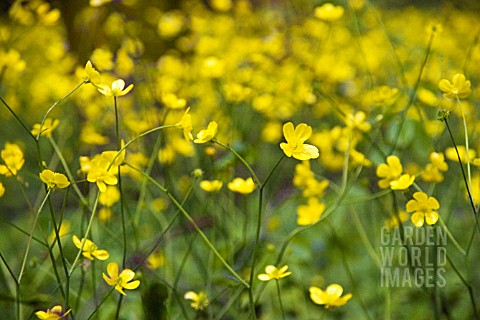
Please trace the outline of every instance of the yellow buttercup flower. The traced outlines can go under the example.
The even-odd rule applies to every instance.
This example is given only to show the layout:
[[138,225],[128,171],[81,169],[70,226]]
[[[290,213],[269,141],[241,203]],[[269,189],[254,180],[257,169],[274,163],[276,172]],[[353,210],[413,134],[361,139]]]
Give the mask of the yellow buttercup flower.
[[[116,175],[118,172],[118,167],[122,164],[125,158],[126,150],[125,148],[119,155],[117,151],[104,151],[99,155],[95,155],[91,160],[87,157],[80,157],[81,171],[87,174],[87,181],[94,183],[95,182],[101,192],[105,192],[107,189],[107,185],[116,185],[118,181]],[[124,144],[123,139],[121,145],[123,149]]]
[[223,184],[223,182],[218,180],[210,180],[212,181],[206,180],[204,180],[199,183],[199,184],[202,189],[207,192],[217,192],[222,188]]
[[123,289],[131,290],[136,289],[140,284],[139,280],[130,281],[135,277],[135,272],[130,269],[123,269],[119,275],[118,270],[118,263],[112,262],[107,265],[107,270],[108,276],[104,273],[102,273],[103,278],[107,283],[108,285],[116,287],[114,288],[123,295],[126,295]]
[[109,254],[106,250],[98,249],[98,248],[91,240],[83,238],[80,240],[75,234],[72,238],[74,244],[77,248],[82,250],[82,255],[88,259],[93,261],[95,257],[99,260],[104,260],[108,259],[110,255]]
[[63,310],[62,306],[58,305],[57,305],[52,308],[45,311],[38,311],[34,314],[39,318],[37,319],[46,320],[55,320],[60,319],[66,316],[71,310],[72,309],[67,310],[66,312],[62,312]]
[[232,181],[228,183],[228,189],[234,192],[240,193],[243,194],[247,194],[252,193],[255,189],[256,187],[254,182],[252,178],[250,177],[246,179],[245,179],[238,177]]
[[287,122],[283,127],[283,132],[287,143],[283,142],[280,145],[281,148],[288,157],[293,157],[299,160],[305,160],[314,159],[319,157],[319,152],[316,146],[303,143],[312,135],[312,128],[304,123],[300,123],[295,129],[292,122]]
[[205,143],[213,139],[215,136],[217,132],[217,124],[215,121],[211,121],[208,125],[207,129],[202,130],[197,134],[197,138],[194,141],[194,143],[201,144]]
[[327,3],[315,8],[314,15],[318,19],[331,22],[331,21],[335,21],[339,19],[343,16],[344,12],[344,8],[341,6],[336,6],[331,3]]
[[402,174],[403,170],[403,167],[400,160],[397,156],[392,155],[387,157],[386,162],[381,164],[377,167],[376,174],[382,180],[379,180],[378,184],[380,188],[385,189],[389,187],[393,190],[405,190],[414,183],[415,177],[408,174]]
[[4,149],[1,151],[0,156],[2,160],[3,160],[5,164],[0,166],[0,174],[8,177],[14,175],[16,175],[19,170],[23,167],[25,161],[24,156],[22,151],[18,145],[9,143],[7,142]]
[[412,223],[417,227],[422,227],[425,220],[428,225],[432,225],[436,223],[439,219],[438,214],[436,211],[441,207],[437,200],[433,197],[429,197],[426,193],[422,192],[415,192],[413,195],[413,199],[407,202],[406,209],[407,212],[414,212],[411,217]]
[[183,133],[184,137],[187,141],[191,141],[193,140],[193,136],[191,132],[193,130],[191,114],[190,116],[189,112],[190,108],[187,108],[180,122],[176,124],[176,127],[183,130]]
[[3,184],[3,183],[0,182],[0,197],[1,197],[3,196],[5,192],[5,188]]
[[84,71],[85,75],[83,77],[83,81],[87,82],[85,83],[90,83],[96,87],[98,87],[101,83],[101,76],[99,72],[94,68],[90,60],[88,60],[85,67]]
[[32,127],[31,133],[35,136],[39,135],[39,132],[41,136],[51,137],[54,129],[57,128],[60,122],[58,119],[53,120],[50,118],[46,118],[44,122],[43,126],[41,129],[41,134],[40,131],[40,125],[42,124],[34,124],[33,129]]
[[471,94],[471,82],[466,79],[465,75],[461,74],[455,74],[453,78],[453,82],[448,81],[450,80],[444,79],[440,80],[438,85],[440,89],[443,93],[444,98],[448,99],[452,99],[459,98],[459,99],[466,98]]
[[89,163],[90,170],[87,175],[87,181],[94,183],[96,183],[100,191],[101,192],[105,192],[108,185],[115,185],[118,183],[118,179],[116,175],[118,171],[117,167],[113,166],[109,166],[111,162],[100,155],[96,155]]
[[258,279],[262,281],[268,281],[273,279],[277,280],[288,276],[293,273],[291,272],[287,272],[288,268],[288,264],[280,268],[278,268],[272,265],[267,265],[265,269],[266,273],[260,274],[258,275]]
[[313,286],[309,288],[310,296],[311,300],[316,304],[321,305],[325,305],[325,308],[330,309],[341,306],[345,305],[351,298],[353,294],[347,294],[342,297],[343,291],[343,287],[337,284],[332,284],[327,287],[325,291],[317,287]]
[[300,205],[297,209],[297,225],[308,225],[313,224],[320,220],[321,216],[325,209],[325,204],[321,203],[316,197],[309,197],[307,205]]
[[415,176],[407,174],[402,174],[399,178],[394,180],[390,182],[390,186],[392,190],[405,190],[410,187],[413,183],[415,179]]
[[47,185],[48,189],[63,188],[67,188],[70,184],[70,183],[65,175],[61,173],[54,172],[48,169],[44,169],[39,175],[41,180]]
[[206,295],[203,291],[201,291],[197,294],[198,293],[191,291],[185,292],[184,299],[193,301],[191,303],[191,307],[195,309],[196,310],[203,310],[209,305],[209,301],[207,296]]
[[133,88],[134,84],[130,84],[126,89],[125,86],[125,81],[121,79],[116,79],[118,80],[113,81],[111,87],[105,85],[101,86],[98,88],[99,92],[106,96],[111,97],[118,97],[123,96],[130,92]]

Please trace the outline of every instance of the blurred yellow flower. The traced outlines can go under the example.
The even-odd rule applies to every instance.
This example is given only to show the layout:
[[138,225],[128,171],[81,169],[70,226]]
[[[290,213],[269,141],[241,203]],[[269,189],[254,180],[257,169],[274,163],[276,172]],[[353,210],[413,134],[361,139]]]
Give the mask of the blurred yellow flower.
[[[67,220],[63,219],[65,220],[62,220],[58,233],[59,237],[61,238],[65,236],[69,233],[71,227],[71,223]],[[56,236],[55,229],[54,231],[53,229],[48,238],[48,242],[51,243],[52,243],[56,240]]]
[[[43,126],[41,129],[41,136],[51,137],[54,129],[57,128],[60,122],[58,119],[53,120],[50,118],[46,118],[44,122]],[[39,135],[40,125],[42,124],[36,123],[38,124],[34,124],[31,133],[35,136]]]
[[245,179],[238,177],[232,181],[228,183],[228,189],[234,192],[240,193],[243,194],[248,194],[252,193],[255,189],[256,187],[254,182],[252,178],[250,177],[246,179]]
[[0,152],[0,156],[2,160],[3,160],[5,164],[0,164],[0,174],[8,177],[14,175],[16,175],[18,171],[22,168],[25,162],[23,153],[19,146],[15,144],[9,143],[7,142],[4,149]]
[[48,169],[44,169],[39,175],[41,180],[47,185],[48,189],[63,188],[67,188],[70,184],[70,183],[65,175],[61,173],[54,172]]
[[158,32],[161,37],[166,38],[171,38],[177,36],[181,32],[183,28],[185,23],[185,19],[181,11],[175,11],[171,11],[166,13],[162,15],[158,22]]
[[325,308],[330,309],[341,306],[345,305],[351,298],[353,294],[347,294],[342,297],[343,291],[343,287],[337,284],[332,284],[327,287],[325,291],[317,287],[313,286],[309,288],[310,296],[311,300],[316,304],[321,305],[325,305]]
[[325,204],[321,203],[316,197],[309,197],[307,205],[302,205],[298,206],[297,211],[297,225],[308,225],[313,224],[320,220],[321,216],[325,209]]
[[82,255],[88,259],[93,261],[95,257],[96,258],[100,260],[105,260],[109,258],[109,253],[105,250],[98,249],[98,248],[91,240],[83,238],[80,240],[75,234],[72,238],[74,244],[77,248],[82,250]]
[[103,205],[107,207],[111,207],[120,200],[120,193],[119,189],[115,186],[113,185],[109,185],[111,186],[107,186],[105,192],[102,192],[99,196],[99,202]]
[[130,84],[126,89],[125,86],[125,81],[122,79],[118,79],[114,81],[113,80],[111,87],[104,85],[99,86],[98,91],[99,89],[99,92],[108,97],[118,97],[123,96],[130,92],[133,88],[134,84]]
[[[457,151],[454,147],[450,147],[445,150],[445,156],[450,160],[458,162],[459,156],[462,163],[467,163],[467,156],[466,147],[461,145],[457,145]],[[468,157],[470,161],[473,161],[476,155],[476,151],[474,149],[470,148],[469,147],[468,153]],[[457,153],[458,150],[458,155]]]
[[258,275],[258,279],[262,281],[268,281],[274,279],[278,280],[279,279],[286,277],[292,274],[292,272],[287,272],[288,268],[288,264],[280,268],[278,268],[272,265],[267,265],[265,268],[265,273],[261,274]]
[[148,268],[154,270],[164,265],[165,263],[165,256],[162,252],[158,251],[155,252],[149,255],[146,261],[146,264]]
[[95,7],[99,7],[105,4],[112,2],[114,0],[90,0],[89,3],[90,6]]
[[407,202],[406,209],[407,212],[413,212],[411,219],[412,223],[417,227],[422,227],[425,220],[428,225],[434,225],[438,220],[438,214],[436,211],[441,207],[437,200],[433,197],[429,197],[426,193],[422,192],[415,192],[413,195],[413,199]]
[[232,7],[233,5],[232,0],[210,0],[210,4],[214,10],[221,12],[225,12],[229,11]]
[[331,3],[326,3],[314,9],[314,16],[319,19],[325,21],[329,21],[329,22],[338,20],[339,19],[343,16],[344,12],[344,8],[341,6],[336,6]]
[[[442,173],[448,170],[448,165],[445,161],[444,153],[431,152],[429,158],[431,163],[427,164],[424,169],[421,176],[423,180],[427,182],[438,183],[443,181],[444,177]],[[473,162],[475,163],[476,158]]]
[[460,98],[458,99],[467,98],[471,93],[471,82],[466,79],[465,75],[461,74],[455,74],[453,78],[453,83],[446,79],[441,79],[438,85],[440,89],[443,93],[444,98],[449,99]]
[[206,180],[204,180],[199,183],[199,184],[202,189],[207,192],[217,192],[222,188],[223,184],[223,182],[218,180],[210,180],[212,181]]
[[174,93],[166,93],[162,95],[161,100],[165,107],[171,109],[181,109],[185,108],[186,104],[186,100],[182,98],[178,98]]
[[3,183],[0,182],[0,197],[2,197],[5,193],[5,188],[3,184]]
[[211,121],[208,125],[207,129],[201,130],[198,134],[197,132],[197,137],[194,141],[194,143],[201,144],[205,143],[213,139],[215,136],[217,132],[217,124],[215,121]]
[[359,111],[354,114],[355,113],[350,113],[346,115],[346,117],[345,122],[347,127],[352,129],[356,129],[363,132],[367,132],[370,131],[371,127],[370,122],[369,124],[366,120],[366,116],[365,112],[361,111]]
[[201,291],[197,294],[198,293],[191,291],[185,292],[184,299],[193,301],[191,303],[191,307],[195,309],[196,310],[203,310],[209,305],[209,301],[206,295],[203,291]]
[[58,305],[52,308],[45,311],[38,311],[34,314],[39,318],[37,319],[46,320],[55,320],[60,319],[66,316],[71,310],[72,309],[67,310],[66,312],[62,312],[63,310],[62,306]]
[[119,275],[118,270],[118,263],[112,262],[107,265],[107,270],[108,276],[104,273],[102,273],[103,278],[107,283],[108,285],[116,287],[114,288],[123,295],[126,295],[123,290],[124,289],[132,290],[137,288],[140,284],[139,280],[130,281],[135,277],[135,272],[130,269],[123,269]]
[[409,219],[409,214],[406,212],[402,210],[398,212],[398,218],[397,215],[393,215],[388,219],[385,222],[385,226],[391,229],[395,228],[399,226],[399,219],[400,221],[400,222],[404,222]]
[[284,124],[283,129],[284,136],[287,143],[283,142],[280,145],[281,148],[288,157],[293,157],[299,160],[305,160],[318,158],[319,154],[317,147],[304,143],[312,134],[312,128],[304,123],[300,123],[295,129],[292,122],[287,122],[289,123]]

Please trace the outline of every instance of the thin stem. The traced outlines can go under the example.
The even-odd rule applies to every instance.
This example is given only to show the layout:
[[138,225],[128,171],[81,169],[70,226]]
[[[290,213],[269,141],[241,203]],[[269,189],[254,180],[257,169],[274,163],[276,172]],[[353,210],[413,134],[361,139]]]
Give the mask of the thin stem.
[[446,257],[447,259],[450,264],[455,272],[458,276],[463,284],[467,287],[469,294],[473,311],[473,316],[474,314],[475,319],[479,319],[477,312],[477,309],[474,294],[473,289],[470,283],[469,284],[463,275],[462,275],[451,259],[447,252]]
[[64,168],[66,174],[82,204],[82,205],[86,206],[88,205],[88,201],[87,200],[83,195],[78,187],[77,183],[74,178],[62,153],[60,149],[53,138],[51,137],[48,138],[53,148]]
[[245,166],[252,176],[253,179],[256,184],[260,187],[262,187],[262,183],[259,180],[255,173],[251,167],[246,161],[246,160],[237,153],[234,149],[229,146],[218,141],[214,139],[213,142],[227,149],[234,154],[236,158],[240,160]]
[[43,126],[45,122],[45,121],[49,114],[55,107],[66,99],[77,90],[84,84],[88,82],[87,81],[83,81],[80,83],[73,89],[63,97],[59,100],[54,103],[47,111],[44,116],[42,120],[36,137],[34,138],[38,141],[40,136],[42,132]]
[[24,271],[26,264],[27,259],[30,249],[34,231],[35,230],[39,215],[48,199],[50,195],[51,191],[49,188],[45,197],[37,211],[30,235],[27,243],[27,247],[24,256],[20,272],[19,274],[17,283],[20,284]]
[[448,237],[453,244],[462,255],[465,256],[467,255],[465,251],[463,249],[458,243],[449,230],[445,224],[442,218],[439,215],[439,220],[440,224],[444,229],[446,232]]
[[[435,33],[432,33],[429,38],[424,58],[422,62],[421,68],[413,88],[410,94],[408,102],[404,109],[402,111],[402,119],[398,131],[397,136],[391,151],[390,150],[389,154],[393,154],[396,148],[403,126],[405,122],[408,111],[414,103],[419,85],[429,56],[432,48],[434,37],[435,39]],[[419,115],[422,119],[422,115],[417,105],[415,105]]]
[[112,288],[109,292],[102,300],[98,306],[94,309],[92,313],[87,319],[88,320],[90,320],[95,314],[99,309],[100,307],[107,299],[112,293],[115,289],[116,288]]
[[275,279],[277,290],[277,291],[279,302],[280,307],[282,315],[282,319],[285,320],[285,314],[283,305],[281,295],[280,287],[278,279]]
[[[100,192],[97,192],[97,195],[94,204],[89,222],[87,226],[87,229],[83,238],[86,239],[88,238],[96,213],[99,200],[99,198]],[[84,247],[86,241],[82,241],[82,244],[73,263],[72,263],[71,267],[69,271],[69,277],[72,274],[75,267],[78,262],[83,251],[83,247]]]
[[467,126],[466,119],[464,112],[459,99],[457,95],[456,100],[457,104],[460,108],[463,121],[464,133],[465,143],[467,167],[467,179],[468,185],[471,189],[471,172],[470,163],[469,146],[469,142]]
[[30,130],[25,124],[16,114],[6,102],[0,97],[1,102],[4,104],[4,105],[16,119],[32,138],[36,141],[37,141],[37,138],[32,134]]

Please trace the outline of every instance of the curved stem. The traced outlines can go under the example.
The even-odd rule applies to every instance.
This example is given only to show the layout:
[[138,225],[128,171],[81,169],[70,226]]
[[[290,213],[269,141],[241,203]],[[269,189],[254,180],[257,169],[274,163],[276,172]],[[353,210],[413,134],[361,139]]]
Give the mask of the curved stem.
[[212,141],[217,144],[227,149],[234,154],[236,158],[240,160],[245,166],[252,176],[252,177],[254,181],[258,186],[258,187],[262,187],[262,183],[259,180],[255,173],[251,167],[242,156],[239,155],[234,149],[229,146],[218,141],[214,139]]
[[43,118],[40,125],[37,136],[34,138],[37,140],[39,140],[40,134],[41,136],[43,126],[45,122],[45,121],[49,114],[55,107],[66,99],[77,90],[84,84],[88,82],[85,81],[83,81],[80,83],[73,89],[63,97],[59,100],[57,101],[48,109]]

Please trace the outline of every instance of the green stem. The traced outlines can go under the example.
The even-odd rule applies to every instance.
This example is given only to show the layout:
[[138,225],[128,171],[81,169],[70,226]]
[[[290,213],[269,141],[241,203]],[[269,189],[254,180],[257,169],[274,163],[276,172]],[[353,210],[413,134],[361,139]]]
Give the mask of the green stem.
[[63,155],[60,149],[53,138],[49,136],[49,140],[53,148],[64,168],[66,174],[82,204],[82,205],[86,206],[88,205],[88,201],[87,200],[83,195],[78,187],[77,183],[73,176]]
[[37,141],[37,138],[32,134],[30,130],[25,124],[16,114],[6,102],[0,97],[1,102],[4,104],[4,105],[16,119],[26,131],[29,135],[30,136],[36,141]]
[[98,306],[94,309],[92,313],[87,319],[88,320],[90,320],[95,314],[99,309],[100,307],[107,299],[112,293],[115,289],[116,288],[112,288],[109,292],[102,300]]
[[465,142],[466,155],[467,167],[467,177],[468,187],[472,188],[471,187],[471,172],[470,163],[469,146],[469,142],[467,126],[465,115],[459,99],[457,95],[456,100],[457,104],[460,108],[463,121],[464,132]]
[[107,171],[109,170],[115,161],[121,154],[130,144],[143,137],[149,134],[163,129],[175,127],[175,125],[166,125],[157,127],[154,128],[146,131],[133,138],[129,141],[122,147],[119,150],[113,159],[112,159]]
[[[84,236],[82,238],[87,239],[91,230],[96,213],[99,200],[100,191],[99,193],[98,191],[96,197],[89,222],[87,226],[87,229]],[[82,255],[83,249],[84,246],[86,241],[82,241],[82,245],[78,252],[74,261],[72,264],[68,274],[69,274],[70,277],[79,260],[81,255]]]
[[469,295],[472,307],[473,314],[475,318],[475,319],[479,319],[477,312],[477,309],[473,289],[470,283],[469,284],[463,275],[462,275],[451,259],[447,252],[446,256],[448,261],[452,267],[455,272],[458,276],[463,284],[466,286],[469,293]]
[[36,213],[35,218],[29,238],[23,260],[17,283],[20,284],[24,271],[26,264],[27,259],[30,249],[34,231],[35,230],[39,215],[48,199],[50,195],[51,191],[51,189],[49,189],[44,199],[41,204]]
[[49,114],[55,107],[66,99],[77,90],[84,84],[88,82],[85,81],[83,81],[80,83],[73,89],[63,97],[59,100],[54,103],[47,111],[44,116],[42,120],[36,137],[34,138],[38,141],[40,136],[42,132],[43,126],[45,122],[45,121]]
[[245,166],[252,176],[253,179],[256,184],[260,187],[262,187],[262,184],[259,180],[255,173],[251,167],[246,161],[246,160],[237,153],[234,149],[229,146],[222,143],[214,139],[212,141],[217,144],[227,149],[234,154],[236,158],[240,160]]
[[[408,102],[406,106],[402,111],[402,117],[400,125],[395,142],[394,143],[392,149],[388,154],[393,154],[395,150],[404,124],[409,110],[414,103],[419,85],[424,71],[426,66],[427,61],[430,54],[435,36],[435,33],[432,33],[429,38],[423,61],[417,78],[413,88],[410,94]],[[420,119],[422,116],[421,111],[417,105],[414,105],[417,109]]]
[[466,253],[453,236],[450,232],[448,228],[445,224],[442,218],[439,215],[439,221],[441,226],[443,227],[446,232],[448,237],[453,244],[462,255],[464,256],[468,255]]
[[284,309],[282,301],[280,287],[278,279],[275,279],[277,290],[277,291],[279,302],[280,307],[282,315],[282,319],[285,320],[285,316]]

